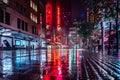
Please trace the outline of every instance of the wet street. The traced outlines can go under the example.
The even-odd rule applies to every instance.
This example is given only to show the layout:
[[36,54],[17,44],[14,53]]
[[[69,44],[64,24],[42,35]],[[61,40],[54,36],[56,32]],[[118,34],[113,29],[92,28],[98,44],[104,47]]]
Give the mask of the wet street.
[[44,49],[42,50],[20,50],[10,51],[12,50],[5,51],[1,51],[0,54],[0,80],[120,80],[120,59],[116,57],[106,55],[102,55],[102,53],[90,53],[89,51],[78,49],[50,49],[46,50]]

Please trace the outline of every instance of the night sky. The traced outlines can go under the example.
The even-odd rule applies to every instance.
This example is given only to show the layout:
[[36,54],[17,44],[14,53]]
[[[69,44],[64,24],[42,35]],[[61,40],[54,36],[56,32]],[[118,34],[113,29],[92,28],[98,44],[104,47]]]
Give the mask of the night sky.
[[86,15],[85,10],[86,10],[84,4],[83,5],[83,0],[72,0],[72,19],[83,18],[85,18],[85,13]]

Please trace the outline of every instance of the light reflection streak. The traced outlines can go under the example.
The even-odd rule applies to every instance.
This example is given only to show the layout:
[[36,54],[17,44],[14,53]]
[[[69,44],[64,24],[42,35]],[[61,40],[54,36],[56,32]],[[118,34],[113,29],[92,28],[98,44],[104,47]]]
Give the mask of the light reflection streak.
[[[6,54],[0,54],[0,59],[1,59],[0,63],[1,73],[7,74],[10,75],[14,73],[13,71],[14,71],[13,69],[17,70],[16,71],[28,69],[28,67],[30,67],[35,64],[33,64],[31,65],[32,62],[37,61],[42,62],[39,65],[41,74],[39,74],[41,79],[43,80],[64,80],[64,76],[68,75],[72,76],[71,75],[75,74],[75,78],[77,78],[79,80],[79,78],[83,76],[82,71],[83,71],[81,66],[82,66],[82,59],[80,58],[87,57],[85,58],[89,65],[87,65],[84,61],[83,65],[87,71],[90,66],[93,71],[94,71],[95,75],[101,79],[100,77],[103,77],[100,75],[106,75],[104,76],[110,79],[119,79],[120,77],[120,59],[117,58],[112,56],[103,56],[102,53],[96,54],[98,55],[92,54],[88,54],[93,56],[88,56],[86,57],[85,54],[79,49],[76,50],[72,49],[57,49],[53,48],[52,50],[48,49],[46,53],[46,50],[41,50],[41,52],[33,51],[35,52],[31,51],[31,52],[27,54],[27,51],[24,51],[16,50],[13,55],[13,53],[8,51],[4,52]],[[90,75],[89,77],[89,72],[86,71],[86,77],[88,73],[88,79],[92,77]],[[98,73],[99,70],[102,73]],[[55,78],[52,79],[51,76]],[[51,64],[46,64],[49,63]],[[39,54],[40,52],[40,56]],[[84,55],[82,55],[83,53]],[[45,70],[45,74],[44,72]],[[84,57],[81,57],[82,56]],[[88,57],[90,58],[87,58]]]
[[12,59],[8,59],[10,58],[2,60],[2,66],[3,64],[2,69],[2,73],[5,74],[10,75],[14,72],[12,72],[13,70]]
[[46,52],[47,58],[46,56],[47,62],[51,62],[52,58],[52,57],[51,53],[52,55],[52,50],[51,46],[47,46],[47,54]]
[[81,65],[82,67],[81,62],[81,57],[80,50],[77,50],[77,55],[76,53],[77,57],[77,62],[76,60],[77,64],[77,79],[79,80],[79,78],[82,74],[82,73],[81,69],[82,71]]
[[73,49],[69,49],[69,73],[72,73],[70,71],[72,70],[72,66],[73,56]]
[[[49,66],[50,65],[46,66],[46,73],[47,74],[43,75],[43,80],[50,80],[50,77],[51,75],[55,77],[55,80],[63,80],[62,77],[62,70],[61,57],[61,49],[55,49],[53,46],[51,56],[53,57],[51,57],[53,62],[53,66],[49,67]],[[46,52],[48,52],[47,54],[49,57],[48,53],[49,55],[49,51]],[[51,71],[49,73],[49,70],[53,70]],[[49,59],[49,58],[48,57],[48,59]]]

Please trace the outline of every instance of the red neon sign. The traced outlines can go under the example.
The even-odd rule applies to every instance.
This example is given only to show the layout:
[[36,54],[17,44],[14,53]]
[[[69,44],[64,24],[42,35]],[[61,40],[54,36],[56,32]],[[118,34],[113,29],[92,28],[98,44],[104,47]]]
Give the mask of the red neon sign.
[[60,27],[60,8],[61,7],[57,6],[57,27]]
[[52,23],[52,7],[51,3],[47,3],[46,6],[46,25],[51,25]]

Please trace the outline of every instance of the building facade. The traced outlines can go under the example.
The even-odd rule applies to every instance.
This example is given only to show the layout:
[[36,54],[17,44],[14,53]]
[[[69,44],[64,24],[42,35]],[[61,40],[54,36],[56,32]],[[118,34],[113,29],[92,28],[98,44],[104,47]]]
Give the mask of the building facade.
[[46,39],[51,42],[54,43],[55,42],[59,42],[60,40],[59,41],[61,30],[61,15],[62,17],[61,12],[61,4],[60,0],[47,0],[46,3]]
[[44,19],[44,2],[43,2],[40,0],[0,0],[0,2],[6,5],[4,9],[3,7],[0,11],[0,45],[1,45],[0,47],[7,49],[9,48],[13,49],[11,48],[34,48],[34,49],[38,48],[39,44],[39,43],[42,39],[40,37],[40,30],[41,28],[44,24],[43,17]]

